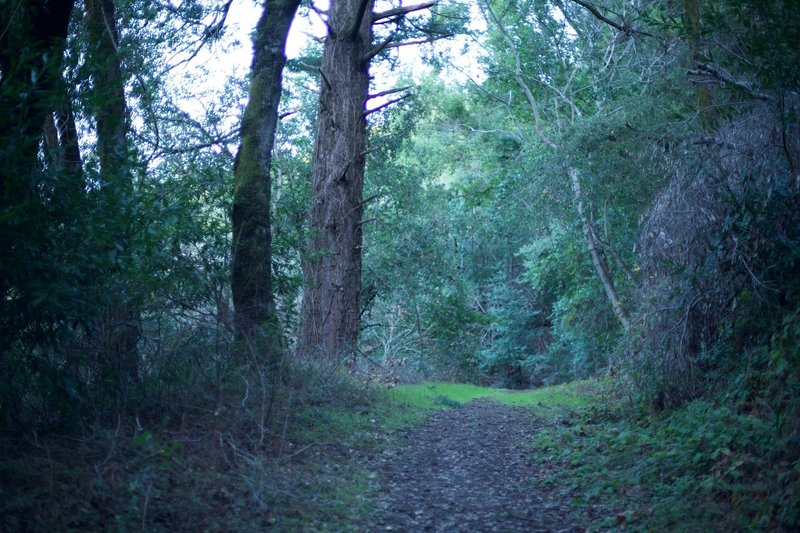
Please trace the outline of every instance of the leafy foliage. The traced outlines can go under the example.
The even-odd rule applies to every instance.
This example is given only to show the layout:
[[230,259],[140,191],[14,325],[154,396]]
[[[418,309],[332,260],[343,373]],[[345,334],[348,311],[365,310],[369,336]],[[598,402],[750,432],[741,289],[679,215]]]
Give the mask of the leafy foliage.
[[800,496],[797,492],[797,450],[791,441],[782,436],[773,423],[757,413],[738,412],[722,405],[702,400],[697,400],[671,413],[652,418],[634,414],[618,406],[611,410],[599,406],[581,411],[568,420],[568,427],[543,433],[534,445],[544,454],[541,460],[557,460],[565,467],[554,482],[573,494],[574,503],[580,506],[601,505],[606,516],[594,525],[609,527],[626,525],[635,529],[710,530],[796,528],[800,514]]

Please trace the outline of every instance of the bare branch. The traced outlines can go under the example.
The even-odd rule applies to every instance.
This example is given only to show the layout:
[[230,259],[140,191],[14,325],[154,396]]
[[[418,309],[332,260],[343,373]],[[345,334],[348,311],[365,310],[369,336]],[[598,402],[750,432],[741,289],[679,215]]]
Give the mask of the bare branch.
[[648,32],[636,29],[632,27],[624,20],[621,23],[614,21],[603,15],[597,7],[583,0],[572,0],[572,1],[588,10],[594,17],[603,22],[628,35],[638,34],[643,36],[654,37],[654,35]]
[[333,90],[332,84],[322,69],[323,68],[318,68],[319,72],[322,78],[325,83],[328,90]]
[[309,3],[311,9],[322,19],[326,18],[328,15],[328,11],[319,8],[312,2]]
[[411,93],[408,93],[398,98],[393,99],[375,108],[364,111],[363,114],[364,117],[379,111],[394,104],[406,99],[411,96]]
[[361,156],[363,157],[370,154],[378,151],[382,149],[382,147],[380,146],[375,146],[377,147],[372,147],[368,148],[361,152]]
[[327,33],[330,34],[332,31],[328,21],[329,17],[329,11],[320,9],[312,2],[310,2],[310,7],[313,13],[316,14],[320,21],[325,25]]
[[[687,76],[711,76],[713,80],[732,85],[740,89],[761,100],[768,101],[772,101],[771,97],[765,93],[759,91],[746,81],[736,79],[730,74],[718,67],[708,63],[697,63],[697,69],[687,71]],[[695,80],[694,83],[700,83],[709,82],[709,80]]]
[[366,64],[374,58],[378,54],[386,48],[391,42],[393,35],[389,35],[385,40],[375,46],[361,58],[362,63]]
[[406,86],[398,88],[392,89],[368,95],[368,99],[373,99],[379,97],[386,96],[407,90],[412,88],[412,86]]
[[413,12],[431,8],[437,5],[438,0],[434,0],[420,4],[410,6],[400,7],[377,13],[373,13],[372,18],[372,23],[374,24],[382,20],[395,17],[401,17]]
[[630,321],[621,303],[617,292],[608,271],[607,265],[596,246],[595,233],[584,210],[581,188],[577,169],[569,168],[569,175],[571,179],[575,202],[575,206],[580,220],[582,224],[587,244],[593,264],[607,295],[615,315],[625,330],[629,329],[630,325]]
[[325,39],[321,37],[315,35],[309,32],[300,30],[300,34],[301,32],[304,36],[310,40],[321,44],[324,43]]
[[382,195],[379,193],[377,193],[370,196],[363,200],[362,201],[359,205],[362,206],[366,205],[369,202],[377,198]]
[[615,248],[611,244],[600,239],[593,226],[590,223],[589,228],[592,233],[592,236],[596,243],[600,245],[614,260],[625,276],[631,284],[637,287],[639,286],[632,271],[630,269],[625,263]]
[[405,41],[390,43],[387,44],[384,48],[388,49],[401,47],[406,46],[424,44],[436,42],[436,41],[454,36],[454,34],[440,34],[442,35],[432,36],[425,39],[421,39],[409,41]]

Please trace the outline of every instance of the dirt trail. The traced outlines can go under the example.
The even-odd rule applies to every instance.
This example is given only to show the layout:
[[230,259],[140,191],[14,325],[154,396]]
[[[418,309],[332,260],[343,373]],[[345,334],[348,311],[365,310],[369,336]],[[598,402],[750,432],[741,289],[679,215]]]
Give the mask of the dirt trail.
[[568,501],[548,494],[540,481],[548,475],[532,463],[530,443],[537,432],[537,423],[530,411],[523,408],[505,406],[488,400],[481,400],[456,408],[442,410],[421,426],[407,430],[401,437],[401,447],[383,452],[373,466],[379,493],[378,510],[364,527],[364,531],[400,531],[495,532],[581,531],[570,522]]

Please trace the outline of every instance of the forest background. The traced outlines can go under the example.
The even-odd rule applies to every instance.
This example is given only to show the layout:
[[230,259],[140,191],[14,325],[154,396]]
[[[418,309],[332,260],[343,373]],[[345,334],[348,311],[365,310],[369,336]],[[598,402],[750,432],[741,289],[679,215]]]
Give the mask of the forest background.
[[[760,499],[777,498],[764,519],[787,526],[800,521],[795,488],[800,477],[800,284],[800,116],[800,5],[797,1],[584,0],[443,1],[414,5],[337,0],[330,6],[268,0],[254,36],[257,50],[251,73],[231,72],[221,91],[206,81],[201,59],[233,47],[226,18],[232,2],[106,0],[46,1],[1,0],[0,5],[0,203],[0,350],[0,419],[7,457],[17,458],[42,436],[130,430],[142,440],[141,424],[170,425],[238,403],[263,439],[278,438],[286,411],[348,395],[330,384],[351,377],[387,384],[433,379],[525,388],[606,376],[613,397],[635,413],[669,413],[706,402],[730,416],[757,420],[765,443],[744,445],[734,471],[751,476],[767,465],[780,484],[763,488]],[[292,17],[306,17],[332,29],[283,65],[283,46]],[[397,54],[415,46],[425,64],[409,72]],[[333,41],[350,43],[354,66],[335,54]]]

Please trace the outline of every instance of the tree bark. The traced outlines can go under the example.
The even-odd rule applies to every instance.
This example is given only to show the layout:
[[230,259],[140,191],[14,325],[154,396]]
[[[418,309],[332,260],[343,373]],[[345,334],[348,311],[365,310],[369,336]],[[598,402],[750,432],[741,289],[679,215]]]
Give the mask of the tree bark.
[[353,353],[358,337],[360,305],[363,187],[367,130],[365,114],[369,85],[368,69],[372,39],[371,22],[372,0],[334,0],[330,10],[321,71],[321,89],[312,173],[313,200],[310,217],[312,232],[307,257],[302,268],[306,286],[303,297],[299,351],[306,353],[319,353],[328,358],[337,358]]
[[118,48],[119,39],[115,15],[114,0],[85,0],[87,34],[90,40],[89,53],[91,63],[93,88],[91,107],[95,117],[97,129],[97,151],[100,162],[102,179],[108,184],[121,189],[129,189],[131,184],[127,136],[128,125],[123,76],[121,70]]
[[59,137],[59,141],[63,151],[63,163],[66,171],[72,173],[76,173],[80,171],[82,164],[77,128],[71,100],[69,96],[66,96],[63,105],[56,113],[56,124]]
[[608,270],[608,266],[601,253],[598,249],[594,237],[594,233],[589,220],[584,210],[582,195],[577,169],[571,168],[569,172],[572,184],[577,209],[593,264],[598,275],[602,283],[615,315],[623,327],[623,328],[628,329],[630,325],[629,319],[621,303]]
[[235,182],[232,216],[233,244],[232,278],[231,283],[234,307],[234,328],[237,341],[249,344],[258,328],[264,327],[274,355],[279,352],[281,341],[272,286],[272,264],[270,214],[270,170],[282,85],[282,74],[286,59],[284,51],[289,28],[301,0],[267,0],[256,30],[250,85],[249,100],[244,114],[241,131],[241,143],[234,167]]

